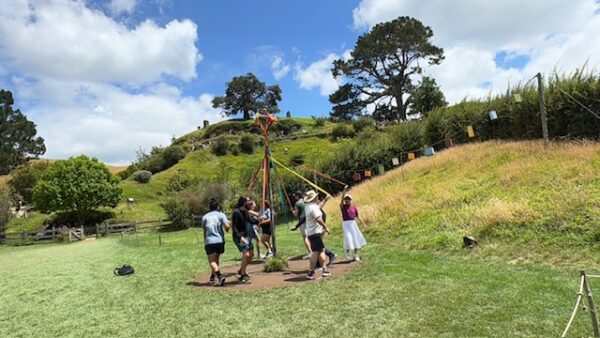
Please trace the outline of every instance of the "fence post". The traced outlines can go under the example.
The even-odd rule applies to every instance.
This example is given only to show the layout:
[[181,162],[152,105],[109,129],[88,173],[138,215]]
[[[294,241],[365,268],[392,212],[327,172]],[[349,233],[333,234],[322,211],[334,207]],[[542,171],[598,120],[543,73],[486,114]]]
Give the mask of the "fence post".
[[82,241],[85,236],[85,231],[83,225],[81,228],[80,238],[81,236],[80,240],[81,239]]
[[54,226],[52,229],[52,239],[55,240],[56,240],[56,229]]
[[594,331],[594,337],[600,337],[600,329],[599,329],[595,306],[593,300],[592,293],[588,283],[588,280],[587,275],[585,270],[580,270],[580,274],[585,277],[584,278],[584,284],[583,282],[585,292],[587,297],[593,329]]
[[159,236],[159,246],[162,246],[162,239],[160,233]]

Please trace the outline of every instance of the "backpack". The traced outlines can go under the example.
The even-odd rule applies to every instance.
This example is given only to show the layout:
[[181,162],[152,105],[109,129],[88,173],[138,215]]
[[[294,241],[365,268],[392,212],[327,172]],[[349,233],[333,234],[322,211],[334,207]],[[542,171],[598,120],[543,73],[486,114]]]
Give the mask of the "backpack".
[[119,268],[115,268],[114,273],[117,276],[126,276],[134,274],[135,271],[133,267],[129,265],[123,265],[123,266]]

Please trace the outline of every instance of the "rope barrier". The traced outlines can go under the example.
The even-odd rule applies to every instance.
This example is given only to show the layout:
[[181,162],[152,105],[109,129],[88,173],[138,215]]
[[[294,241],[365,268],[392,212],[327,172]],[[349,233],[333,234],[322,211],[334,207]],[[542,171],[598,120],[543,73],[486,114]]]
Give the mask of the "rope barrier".
[[556,88],[571,99],[598,119],[600,119],[600,115],[597,114],[585,105],[579,101],[571,95],[565,91],[557,85]]
[[302,164],[301,164],[294,162],[293,161],[294,165],[295,165],[301,168],[314,173],[319,176],[326,178],[343,186],[345,186],[348,184],[339,180],[328,175],[318,171],[319,170],[309,168]]
[[580,304],[583,297],[583,292],[585,277],[586,276],[582,274],[581,279],[579,291],[577,295],[577,299],[576,303],[566,327],[561,336],[561,338],[567,337],[566,336],[572,324],[579,307]]

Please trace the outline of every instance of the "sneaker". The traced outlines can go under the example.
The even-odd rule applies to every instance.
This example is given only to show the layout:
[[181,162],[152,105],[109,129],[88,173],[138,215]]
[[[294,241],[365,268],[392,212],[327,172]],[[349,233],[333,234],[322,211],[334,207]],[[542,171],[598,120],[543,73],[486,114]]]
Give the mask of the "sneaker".
[[[239,279],[242,277],[241,270],[238,270],[236,273],[236,277]],[[250,276],[252,276],[248,273],[247,273],[244,275]]]
[[224,286],[226,281],[226,277],[224,275],[220,275],[218,281],[220,286]]
[[323,269],[322,273],[322,277],[329,277],[331,274],[329,270],[327,269]]
[[269,251],[266,256],[266,258],[270,258],[274,256],[272,251]]
[[315,271],[309,271],[307,275],[306,274],[306,279],[311,280],[317,280],[321,278],[313,272]]
[[250,282],[250,276],[247,274],[243,275],[242,275],[238,278],[240,283],[244,283],[245,284]]
[[361,261],[359,255],[355,254],[357,255],[354,255],[354,261],[359,262]]
[[260,259],[264,259],[270,256],[262,254],[261,254],[260,253],[260,257],[259,255]]
[[335,254],[333,254],[329,256],[329,262],[328,266],[329,265],[333,264],[337,257],[337,255]]
[[214,286],[218,285],[219,282],[214,276],[210,278],[208,283],[210,286]]
[[347,249],[344,254],[345,258],[348,260],[353,260],[354,258],[350,253],[349,249],[348,251]]

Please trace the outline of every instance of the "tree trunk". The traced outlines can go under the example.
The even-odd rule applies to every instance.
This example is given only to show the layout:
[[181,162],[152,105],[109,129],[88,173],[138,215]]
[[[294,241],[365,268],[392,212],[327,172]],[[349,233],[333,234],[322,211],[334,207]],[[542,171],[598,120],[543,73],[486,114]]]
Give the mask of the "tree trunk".
[[246,120],[250,119],[250,111],[248,110],[244,110],[243,115],[243,119]]
[[400,95],[400,100],[397,96],[396,99],[396,118],[400,121],[405,121],[407,120],[406,109],[407,108],[402,99]]

